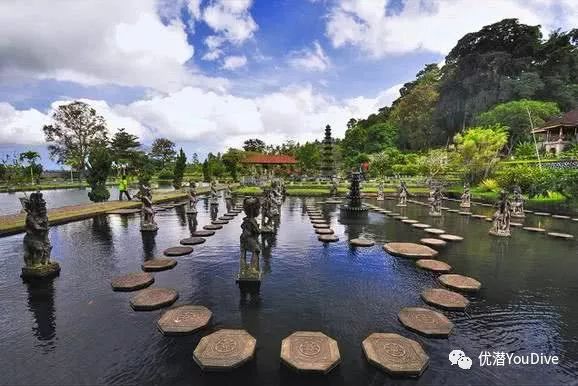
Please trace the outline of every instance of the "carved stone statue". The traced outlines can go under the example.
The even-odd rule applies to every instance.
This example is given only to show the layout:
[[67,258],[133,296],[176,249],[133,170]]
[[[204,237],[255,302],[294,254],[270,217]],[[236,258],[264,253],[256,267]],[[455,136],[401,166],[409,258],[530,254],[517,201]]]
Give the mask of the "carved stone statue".
[[330,196],[333,197],[337,197],[338,193],[338,184],[337,179],[334,175],[331,180],[330,191]]
[[21,203],[26,214],[25,226],[26,230],[26,234],[23,239],[25,267],[22,268],[22,279],[37,279],[57,276],[60,271],[60,267],[58,263],[50,260],[52,248],[48,237],[49,227],[46,205],[46,203],[41,192],[31,193],[30,197],[21,198]]
[[443,195],[440,186],[436,186],[433,191],[433,193],[431,197],[430,210],[429,215],[431,216],[438,217],[442,216],[442,209],[441,209],[444,196]]
[[[243,205],[246,216],[243,220],[241,227],[242,231],[240,238],[240,268],[238,281],[259,281],[261,277],[259,258],[261,250],[258,240],[260,234],[260,230],[256,218],[259,214],[261,204],[258,199],[254,197],[249,197],[244,200]],[[247,263],[247,252],[251,252],[251,260]]]
[[407,198],[409,194],[407,187],[404,181],[400,181],[399,194],[399,202],[396,206],[403,207],[407,206]]
[[522,194],[521,189],[519,186],[515,186],[513,192],[513,199],[511,205],[511,216],[514,217],[519,218],[523,218],[525,217],[524,206],[524,199]]
[[142,205],[141,210],[141,231],[146,232],[153,232],[158,230],[158,226],[155,221],[155,213],[153,207],[151,188],[145,184],[141,184],[139,188],[139,192],[137,193],[136,197],[141,200]]
[[378,185],[377,196],[377,201],[384,201],[384,184],[383,180],[380,180]]
[[271,233],[275,231],[272,224],[273,218],[273,214],[274,204],[272,198],[273,194],[271,189],[266,189],[264,192],[263,199],[261,203],[261,233]]
[[232,198],[232,192],[230,184],[227,184],[224,191],[224,196],[226,207],[227,213],[230,213],[233,207]]
[[210,215],[212,220],[216,220],[218,213],[218,198],[217,185],[215,180],[212,180],[210,186],[210,194],[209,198],[210,206]]
[[196,215],[197,213],[196,205],[198,200],[196,187],[196,183],[194,181],[190,181],[189,185],[188,196],[189,204],[186,212],[187,214]]
[[507,191],[502,191],[500,195],[500,199],[497,205],[498,208],[493,216],[493,223],[489,233],[493,235],[498,236],[507,237],[511,235],[510,228],[511,205],[509,199]]
[[460,207],[463,208],[470,208],[471,206],[471,197],[470,188],[468,183],[464,183],[464,190],[462,195],[461,196],[461,200]]

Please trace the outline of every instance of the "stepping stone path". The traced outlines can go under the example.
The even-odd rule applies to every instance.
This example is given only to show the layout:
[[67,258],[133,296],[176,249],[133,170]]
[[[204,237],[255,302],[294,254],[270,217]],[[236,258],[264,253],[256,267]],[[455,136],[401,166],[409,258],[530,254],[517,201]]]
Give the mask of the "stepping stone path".
[[175,247],[171,247],[166,249],[163,253],[164,255],[169,256],[181,256],[189,254],[193,252],[193,248],[189,246],[177,246]]
[[118,209],[107,212],[106,213],[106,214],[123,215],[127,215],[139,213],[141,212],[141,209],[136,208],[130,209]]
[[480,219],[484,219],[488,216],[476,214],[474,214],[470,216],[473,218]]
[[193,232],[190,234],[194,237],[209,237],[214,235],[215,233],[215,231],[209,230],[198,230]]
[[151,271],[162,271],[174,268],[177,264],[176,260],[168,258],[156,258],[151,260],[145,261],[141,266],[143,270],[148,272]]
[[203,226],[203,229],[208,230],[218,230],[223,228],[223,226],[218,224],[210,224]]
[[434,238],[423,238],[421,239],[420,240],[420,244],[421,243],[428,246],[435,247],[442,247],[447,245],[447,242],[443,240]]
[[425,232],[433,234],[440,235],[446,233],[445,230],[440,229],[436,228],[427,228],[426,227]]
[[214,220],[210,223],[213,225],[223,225],[228,224],[228,221],[226,220]]
[[561,219],[570,219],[570,216],[562,215],[552,215],[552,218]]
[[574,239],[574,236],[570,234],[554,232],[548,232],[547,235],[553,237],[565,239]]
[[327,234],[329,235],[320,235],[318,236],[318,240],[324,242],[337,242],[339,239],[336,235],[332,234]]
[[446,273],[451,271],[452,267],[446,263],[438,260],[430,259],[421,259],[416,261],[416,265],[420,268],[438,273]]
[[447,211],[451,213],[459,213],[460,211],[456,209],[448,209]]
[[150,273],[142,272],[134,272],[113,278],[111,284],[114,291],[133,291],[141,289],[150,286],[154,281],[154,277]]
[[178,293],[174,289],[162,288],[158,288],[147,288],[140,291],[133,297],[130,300],[131,307],[136,311],[147,311],[154,310],[171,305],[178,299]]
[[237,216],[239,212],[231,211],[232,212],[227,212],[227,213],[222,216],[225,217],[232,219]]
[[406,219],[401,221],[404,223],[409,224],[413,224],[420,223],[416,220],[410,219]]
[[551,216],[551,214],[546,212],[534,212],[534,215],[539,216]]
[[450,335],[453,328],[453,323],[446,317],[442,314],[436,311],[430,309],[417,307],[408,307],[401,310],[398,314],[398,318],[403,325],[410,330],[429,337],[447,337]]
[[445,233],[447,234],[442,234],[438,236],[441,239],[447,241],[462,241],[465,239],[461,236],[455,235]]
[[394,212],[391,212],[387,214],[391,217],[399,216],[402,214]]
[[188,238],[180,240],[180,244],[185,245],[196,245],[204,243],[207,240],[201,237],[191,237],[189,238]]
[[514,227],[523,227],[523,224],[522,223],[514,222],[510,222],[510,225]]
[[256,339],[244,330],[222,329],[202,338],[194,351],[193,356],[196,363],[205,371],[226,371],[239,367],[253,358],[255,353]]
[[461,291],[466,292],[478,292],[481,288],[481,283],[473,278],[457,274],[444,274],[437,278],[441,284],[452,289]]
[[419,229],[423,229],[430,228],[431,226],[427,224],[419,223],[415,223],[417,224],[412,224],[412,226]]
[[312,219],[311,222],[313,224],[326,224],[326,220],[324,219]]
[[532,232],[544,233],[546,230],[542,228],[534,227],[523,227],[522,229]]
[[181,335],[193,333],[207,326],[212,316],[212,312],[204,306],[190,305],[180,305],[172,308],[166,311],[157,322],[157,325],[160,331],[165,335]]
[[326,374],[339,364],[341,360],[337,342],[321,332],[298,331],[282,340],[280,357],[283,363],[300,372],[308,372]]
[[394,256],[398,256],[418,259],[421,258],[428,258],[435,257],[438,253],[437,251],[427,246],[419,244],[403,242],[392,242],[384,245],[385,251]]
[[429,363],[429,358],[419,343],[415,341],[393,333],[372,333],[362,343],[363,350],[369,362],[375,366],[394,376],[400,376],[419,377],[427,367]]
[[406,220],[409,218],[406,216],[395,216],[394,218],[397,220],[404,221],[402,220]]
[[324,223],[325,224],[313,224],[313,227],[316,229],[328,229],[330,226],[328,224]]
[[219,216],[218,220],[227,221],[227,222],[235,218],[234,217],[234,216],[225,215],[220,217]]
[[469,216],[473,214],[470,212],[462,211],[458,211],[458,214],[465,216]]
[[436,288],[430,288],[425,290],[420,294],[425,303],[445,310],[458,311],[464,311],[469,304],[469,300],[462,295],[458,293],[444,289]]
[[333,234],[334,232],[332,229],[320,228],[316,229],[315,228],[315,232],[320,235],[326,235]]
[[350,244],[353,246],[362,247],[370,247],[374,245],[376,243],[372,240],[361,238],[355,238],[350,240]]

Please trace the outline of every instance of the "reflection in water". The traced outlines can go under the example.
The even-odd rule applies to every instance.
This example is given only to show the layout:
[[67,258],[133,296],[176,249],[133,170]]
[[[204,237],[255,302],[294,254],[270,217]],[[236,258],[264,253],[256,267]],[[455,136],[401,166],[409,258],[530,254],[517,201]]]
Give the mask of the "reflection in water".
[[274,233],[267,233],[261,234],[262,244],[262,272],[267,274],[271,272],[271,264],[270,260],[272,255],[272,248],[276,246],[277,232],[276,228]]
[[101,215],[92,218],[92,231],[94,238],[101,241],[106,245],[112,245],[113,241],[112,229],[110,224],[108,215]]
[[33,329],[33,335],[41,342],[40,347],[42,347],[44,353],[52,351],[55,347],[56,328],[55,321],[54,289],[53,284],[53,280],[39,280],[30,282],[26,284],[28,295],[28,308],[32,313],[36,325]]
[[156,245],[155,236],[156,236],[156,232],[141,232],[143,251],[144,261],[149,260],[154,258],[154,253]]
[[195,232],[196,232],[198,223],[197,219],[197,215],[196,213],[192,213],[187,216],[187,222],[189,230],[191,235]]
[[183,226],[187,225],[187,221],[186,210],[184,205],[180,205],[175,208],[175,209],[177,216],[180,225]]

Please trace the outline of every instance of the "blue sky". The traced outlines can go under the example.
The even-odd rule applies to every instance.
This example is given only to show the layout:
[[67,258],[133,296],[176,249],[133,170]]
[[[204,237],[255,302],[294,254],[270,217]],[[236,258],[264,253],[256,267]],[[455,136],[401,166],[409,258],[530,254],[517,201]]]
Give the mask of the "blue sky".
[[79,99],[91,104],[106,118],[111,134],[120,126],[139,136],[146,145],[159,135],[172,139],[190,155],[194,152],[202,155],[242,144],[244,139],[258,137],[269,143],[281,143],[287,140],[307,141],[322,137],[325,124],[331,124],[337,136],[343,136],[347,119],[364,117],[395,99],[401,84],[411,80],[426,63],[439,63],[462,35],[507,17],[516,17],[526,24],[540,24],[545,35],[555,28],[570,29],[578,18],[578,2],[573,0],[489,0],[482,2],[463,0],[126,0],[41,1],[3,0],[0,4],[0,105],[0,153],[18,152],[29,148],[40,150],[47,167],[60,167],[48,160],[41,128],[50,121],[51,111],[60,104]]

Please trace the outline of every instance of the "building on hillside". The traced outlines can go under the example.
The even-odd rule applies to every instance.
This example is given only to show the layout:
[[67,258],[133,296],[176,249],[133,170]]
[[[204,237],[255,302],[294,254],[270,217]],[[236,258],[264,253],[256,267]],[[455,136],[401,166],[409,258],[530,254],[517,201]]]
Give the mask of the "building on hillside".
[[[256,153],[250,154],[240,162],[244,164],[253,166],[254,170],[253,175],[266,179],[271,178],[276,174],[282,173],[287,174],[292,173],[294,165],[298,163],[294,157],[287,155],[274,155]],[[246,180],[246,183],[255,183],[254,181],[250,182]]]
[[546,152],[558,155],[559,154],[568,148],[578,143],[578,107],[558,117],[552,119],[546,122],[540,127],[533,130],[537,142]]

